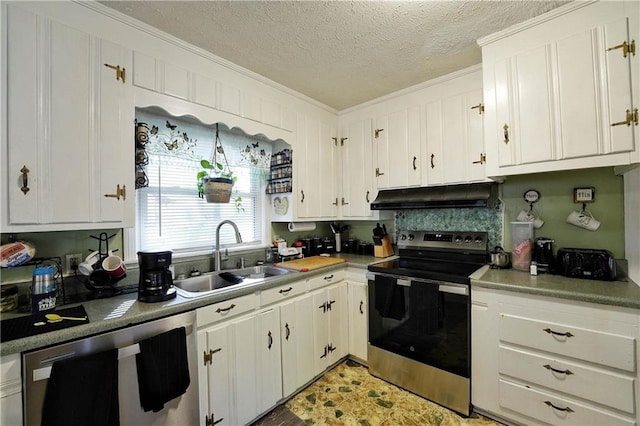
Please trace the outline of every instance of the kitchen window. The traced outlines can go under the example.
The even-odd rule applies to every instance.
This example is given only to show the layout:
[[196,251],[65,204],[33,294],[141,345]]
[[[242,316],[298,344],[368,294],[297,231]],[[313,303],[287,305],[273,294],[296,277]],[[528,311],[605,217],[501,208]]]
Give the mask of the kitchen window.
[[[136,250],[149,251],[173,250],[174,255],[189,255],[211,252],[215,243],[215,231],[218,224],[225,219],[233,220],[237,224],[243,239],[242,247],[262,244],[264,237],[264,179],[254,166],[243,162],[242,151],[258,142],[270,156],[271,148],[269,142],[259,141],[240,132],[220,125],[220,137],[230,166],[237,178],[229,204],[209,203],[198,197],[196,174],[202,170],[200,159],[211,159],[215,136],[215,125],[209,126],[185,119],[162,115],[146,110],[136,110],[136,120],[147,124],[150,131],[149,142],[146,146],[147,160],[145,171],[148,186],[136,190]],[[220,242],[223,247],[237,246],[234,233],[231,227],[222,227],[220,231]],[[161,138],[172,131],[171,126],[175,126],[173,134],[180,134],[178,138]],[[189,136],[186,141],[181,137],[183,132]],[[234,201],[237,197],[242,197],[239,204]]]

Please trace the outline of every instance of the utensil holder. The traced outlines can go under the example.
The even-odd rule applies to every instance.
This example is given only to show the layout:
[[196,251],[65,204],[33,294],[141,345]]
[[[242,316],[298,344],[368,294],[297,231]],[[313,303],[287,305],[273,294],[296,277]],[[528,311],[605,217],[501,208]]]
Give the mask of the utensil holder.
[[394,255],[394,251],[389,237],[388,235],[381,238],[379,244],[374,245],[374,256],[378,258],[388,257]]

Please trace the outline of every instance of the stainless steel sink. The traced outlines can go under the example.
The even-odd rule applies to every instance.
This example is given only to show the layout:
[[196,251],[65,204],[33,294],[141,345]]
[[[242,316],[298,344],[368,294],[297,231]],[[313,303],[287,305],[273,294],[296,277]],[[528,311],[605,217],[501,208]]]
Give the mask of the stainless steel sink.
[[[179,295],[188,298],[192,298],[203,297],[214,293],[220,290],[232,287],[248,286],[254,284],[267,281],[271,278],[279,277],[290,273],[297,272],[289,269],[265,265],[232,270],[221,271],[203,274],[204,275],[173,281]],[[226,280],[219,275],[224,272],[226,272],[243,278],[242,282],[236,283]]]

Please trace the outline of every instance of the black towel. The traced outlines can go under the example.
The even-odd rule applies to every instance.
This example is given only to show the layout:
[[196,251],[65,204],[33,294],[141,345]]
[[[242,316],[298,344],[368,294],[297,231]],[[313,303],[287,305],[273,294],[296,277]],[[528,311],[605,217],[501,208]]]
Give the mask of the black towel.
[[41,426],[67,426],[71,425],[102,426],[119,426],[118,381],[118,350],[115,349],[95,354],[81,356],[55,362],[52,366],[51,374],[48,380],[42,414]]
[[437,332],[439,328],[439,286],[435,284],[430,284],[412,281],[409,293],[409,307],[411,314],[411,318],[408,325],[413,332],[424,334],[433,334]]
[[186,392],[190,382],[187,354],[186,333],[184,326],[139,342],[141,352],[136,355],[136,359],[138,382],[141,405],[145,412],[150,411],[157,412],[163,409],[164,404]]
[[398,320],[402,320],[405,315],[405,306],[404,287],[396,284],[397,280],[393,278],[376,275],[375,278],[375,308],[381,316]]

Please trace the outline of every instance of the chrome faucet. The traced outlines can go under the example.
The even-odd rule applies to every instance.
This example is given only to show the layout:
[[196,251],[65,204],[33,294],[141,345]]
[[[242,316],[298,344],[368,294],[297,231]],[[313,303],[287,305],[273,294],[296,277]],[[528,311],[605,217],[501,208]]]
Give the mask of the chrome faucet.
[[237,226],[233,221],[229,220],[225,220],[220,222],[216,229],[216,242],[214,256],[214,267],[215,271],[221,271],[221,263],[220,240],[220,228],[225,224],[230,224],[234,228],[236,240],[237,243],[242,243],[242,238]]

